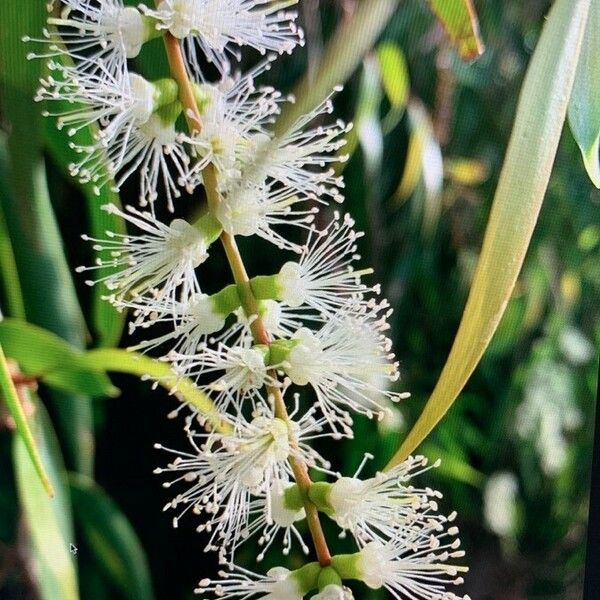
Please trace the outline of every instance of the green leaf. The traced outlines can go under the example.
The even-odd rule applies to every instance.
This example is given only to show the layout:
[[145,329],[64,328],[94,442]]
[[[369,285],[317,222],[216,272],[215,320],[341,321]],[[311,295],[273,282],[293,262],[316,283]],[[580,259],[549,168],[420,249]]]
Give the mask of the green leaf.
[[154,380],[159,385],[173,393],[181,400],[189,403],[219,428],[227,430],[228,428],[221,423],[221,417],[209,397],[199,390],[191,380],[175,374],[168,363],[158,361],[141,354],[121,349],[98,349],[88,351],[85,355],[85,360],[88,367],[97,370],[124,373]]
[[393,42],[384,42],[378,46],[377,51],[381,79],[384,89],[392,107],[402,112],[406,107],[408,101],[410,89],[410,80],[406,60],[402,51],[398,45]]
[[0,343],[0,390],[2,393],[2,397],[15,423],[17,432],[21,438],[37,474],[49,497],[54,496],[54,491],[49,478],[41,461],[40,455],[28,423],[17,391],[15,387],[3,349]]
[[[25,35],[39,36],[46,23],[46,4],[37,0],[22,0],[18,2],[4,2],[0,22],[0,91],[4,122],[11,133],[8,138],[10,195],[1,198],[20,280],[27,320],[59,335],[74,345],[83,348],[86,342],[87,328],[74,287],[48,190],[43,153],[43,125],[40,105],[33,100],[43,68],[43,60],[26,60],[26,53],[32,49],[21,41]],[[56,416],[70,459],[79,469],[91,472],[93,460],[93,432],[91,401],[83,396],[51,392],[52,401],[57,404]]]
[[366,54],[370,51],[400,3],[399,0],[369,0],[360,2],[351,19],[344,21],[328,43],[321,59],[318,71],[314,76],[306,76],[295,89],[296,103],[286,105],[275,125],[276,136],[280,136],[288,130],[299,117],[311,111],[330,95],[335,86],[344,84],[360,64]]
[[91,369],[86,365],[84,353],[68,344],[65,340],[48,331],[19,319],[6,319],[0,322],[0,342],[4,347],[7,355],[18,363],[23,373],[38,378],[49,386],[77,393],[84,393],[96,396],[114,396],[119,392],[112,384],[105,372]]
[[471,0],[428,0],[429,5],[440,21],[452,42],[456,47],[462,59],[470,61],[475,59],[484,52],[484,45],[480,35],[477,15]]
[[112,499],[90,477],[71,473],[69,480],[75,518],[82,528],[86,539],[100,566],[128,600],[150,600],[154,598],[150,573],[145,555],[136,533],[127,519]]
[[581,150],[585,166],[589,176],[596,187],[600,189],[600,158],[599,154],[600,146],[600,3],[596,1],[591,3],[590,13],[578,65],[572,94],[568,112],[570,127]]
[[[0,202],[0,275],[5,295],[8,314],[15,317],[21,318],[25,318],[25,308],[22,295],[21,287],[18,275],[14,252],[10,238],[2,204]],[[0,136],[0,197],[9,198],[9,191],[5,184],[7,177],[7,167],[6,144],[4,136]]]
[[398,464],[417,448],[450,408],[479,362],[495,331],[509,301],[526,254],[548,184],[566,114],[588,15],[590,0],[558,0],[553,6],[528,69],[521,93],[514,125],[474,278],[460,326],[446,364],[429,400],[416,423],[387,467]]
[[34,410],[34,415],[31,420],[33,433],[44,466],[55,486],[55,496],[51,500],[47,495],[43,486],[36,474],[27,450],[21,438],[15,435],[13,447],[13,459],[18,492],[31,544],[31,557],[35,582],[42,600],[78,600],[79,596],[76,571],[73,555],[69,552],[71,543],[75,541],[72,523],[70,500],[66,484],[66,476],[58,444],[48,418],[42,405],[34,395],[29,394]]

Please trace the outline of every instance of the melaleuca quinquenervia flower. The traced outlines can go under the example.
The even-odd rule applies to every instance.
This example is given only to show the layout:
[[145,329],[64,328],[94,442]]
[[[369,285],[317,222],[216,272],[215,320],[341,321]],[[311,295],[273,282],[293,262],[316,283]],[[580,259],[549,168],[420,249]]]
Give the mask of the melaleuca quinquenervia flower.
[[[106,184],[118,191],[131,175],[139,176],[141,209],[109,205],[104,209],[123,220],[129,232],[87,236],[97,257],[94,265],[77,269],[99,274],[87,283],[105,286],[105,300],[131,313],[130,330],[141,338],[134,348],[156,356],[173,368],[168,380],[175,397],[182,380],[212,401],[218,420],[180,402],[168,416],[183,417],[188,450],[163,448],[173,458],[156,472],[166,477],[164,486],[177,492],[164,509],[175,512],[174,526],[191,523],[206,537],[205,551],[216,552],[225,566],[216,578],[204,577],[195,591],[205,597],[245,600],[352,600],[352,581],[411,600],[453,599],[466,568],[457,563],[462,558],[455,513],[440,513],[441,493],[416,481],[432,474],[426,458],[418,456],[368,478],[361,475],[365,462],[351,477],[339,474],[321,452],[321,440],[352,439],[354,414],[384,420],[408,394],[398,390],[399,368],[388,334],[391,308],[372,279],[373,271],[360,265],[361,235],[350,216],[338,210],[324,217],[328,204],[343,201],[343,181],[337,164],[347,159],[343,148],[350,125],[331,118],[334,92],[281,132],[275,124],[284,104],[295,99],[262,82],[276,57],[304,43],[290,0],[169,0],[128,9],[119,1],[64,0],[41,39],[49,66],[36,99],[67,133],[78,158],[71,167],[72,175],[100,190]],[[240,546],[253,539],[257,562],[278,548],[285,557],[295,547],[311,555],[306,523],[319,559],[294,570],[276,568],[263,575],[234,564]],[[159,36],[167,36],[166,51],[179,53],[170,76],[150,82],[131,65],[148,41]],[[248,275],[234,240],[255,235],[273,244],[282,257],[276,272]],[[218,239],[223,242],[234,278],[220,290],[204,279],[203,267]],[[209,205],[193,219],[180,218],[180,197],[204,186]],[[329,518],[348,542],[348,553],[330,556],[319,519]],[[255,67],[241,73],[232,63],[242,47],[252,47],[265,56]],[[203,57],[218,66],[218,78],[211,82],[200,68]],[[164,197],[166,208],[178,215],[162,220],[159,204]],[[85,144],[79,140],[83,130],[91,134]]]
[[295,46],[303,43],[303,32],[295,24],[297,13],[286,9],[298,2],[296,0],[163,0],[155,10],[143,6],[144,13],[155,18],[159,28],[167,30],[176,38],[184,40],[186,55],[192,69],[197,75],[201,74],[202,57],[212,63],[223,73],[228,73],[230,69],[229,58],[238,58],[237,47],[246,46],[254,48],[262,54],[268,51],[279,53],[291,53]]

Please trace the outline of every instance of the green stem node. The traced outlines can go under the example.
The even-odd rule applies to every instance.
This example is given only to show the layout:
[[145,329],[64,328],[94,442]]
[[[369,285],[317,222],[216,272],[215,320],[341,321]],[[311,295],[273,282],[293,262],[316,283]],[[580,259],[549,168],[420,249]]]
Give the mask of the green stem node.
[[241,301],[238,293],[238,289],[235,283],[227,286],[217,293],[211,296],[211,299],[217,313],[227,317],[241,306]]
[[311,485],[308,494],[310,499],[320,512],[323,512],[327,514],[332,514],[333,509],[329,501],[330,492],[332,488],[332,484],[327,482],[316,482]]
[[284,504],[285,508],[291,511],[298,512],[304,508],[304,502],[302,494],[297,484],[294,484],[286,489],[284,492]]
[[345,554],[337,555],[332,557],[331,565],[342,580],[362,580],[363,576],[359,564],[361,553],[355,553],[353,554]]
[[329,566],[322,569],[319,575],[318,580],[318,586],[319,590],[322,590],[329,585],[333,585],[342,586],[342,580],[340,576],[333,566]]
[[258,276],[251,279],[250,284],[255,297],[259,300],[267,300],[271,299],[276,300],[280,300],[280,287],[278,281],[278,275],[270,275],[268,276]]
[[317,589],[322,568],[318,562],[312,562],[290,573],[290,577],[296,580],[299,588],[302,594],[305,595],[309,593],[313,590]]

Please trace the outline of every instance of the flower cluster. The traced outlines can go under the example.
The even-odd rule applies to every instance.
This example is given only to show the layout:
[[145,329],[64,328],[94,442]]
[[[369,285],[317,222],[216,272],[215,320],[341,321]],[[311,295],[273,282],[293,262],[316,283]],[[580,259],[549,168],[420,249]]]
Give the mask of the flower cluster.
[[[118,190],[131,175],[139,176],[139,208],[108,205],[105,210],[126,222],[130,234],[111,233],[91,241],[98,258],[95,265],[78,271],[102,271],[87,283],[106,287],[105,298],[119,310],[131,310],[130,330],[145,333],[137,349],[158,352],[173,367],[174,379],[185,378],[211,399],[220,416],[216,422],[183,403],[171,416],[184,410],[188,450],[166,449],[172,461],[155,472],[169,476],[164,486],[178,491],[164,509],[175,511],[175,527],[191,513],[207,539],[206,551],[216,551],[225,567],[217,579],[202,579],[196,592],[231,598],[347,600],[353,597],[346,581],[359,580],[373,589],[386,587],[394,598],[457,598],[448,588],[463,581],[451,559],[462,557],[454,517],[438,514],[439,492],[413,486],[412,479],[429,468],[424,457],[412,457],[391,471],[366,477],[342,477],[315,448],[320,438],[351,438],[354,413],[383,420],[407,394],[389,390],[400,375],[387,333],[390,308],[377,286],[366,281],[372,270],[357,268],[360,234],[350,216],[334,210],[327,225],[317,226],[315,216],[323,205],[342,202],[343,183],[336,170],[349,126],[344,123],[320,124],[333,109],[331,96],[276,137],[272,126],[283,105],[294,100],[259,82],[277,56],[305,43],[290,0],[164,0],[153,6],[125,7],[120,0],[63,0],[61,12],[53,15],[40,41],[49,68],[37,96],[67,133],[79,160],[70,167],[73,175],[99,190],[106,184]],[[279,539],[286,555],[295,542],[307,555],[310,551],[302,524],[308,513],[325,515],[353,537],[355,553],[330,557],[317,547],[320,561],[293,571],[278,568],[261,575],[234,565],[235,552],[247,539],[256,539],[258,562]],[[236,236],[259,236],[290,255],[278,272],[248,278],[235,243]],[[166,36],[173,77],[151,82],[132,70],[130,62],[152,38]],[[199,270],[219,237],[226,248],[235,282],[209,295]],[[155,204],[162,195],[170,212],[175,212],[177,198],[203,185],[209,199],[207,210],[193,222],[177,218],[162,222]],[[232,63],[245,45],[265,55],[254,69],[241,74]],[[309,472],[319,470],[325,480],[313,484]],[[217,80],[209,82],[210,65],[216,66]],[[85,128],[93,137],[78,135]]]

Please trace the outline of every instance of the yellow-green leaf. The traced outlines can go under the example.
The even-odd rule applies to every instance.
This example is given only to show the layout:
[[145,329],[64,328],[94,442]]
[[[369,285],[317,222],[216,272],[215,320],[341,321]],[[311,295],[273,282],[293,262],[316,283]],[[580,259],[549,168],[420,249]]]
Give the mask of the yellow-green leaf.
[[2,397],[15,423],[17,432],[21,438],[28,455],[40,481],[47,493],[50,497],[54,496],[54,491],[48,475],[44,467],[37,447],[26,417],[22,404],[15,387],[12,378],[4,352],[0,344],[0,389]]
[[220,415],[209,398],[189,379],[176,375],[172,370],[169,364],[155,360],[142,354],[120,349],[97,349],[86,352],[85,359],[90,369],[123,373],[149,378],[169,391],[174,393],[178,398],[190,404],[217,426],[222,429],[227,429],[222,425]]
[[510,298],[526,254],[548,184],[562,129],[573,84],[591,0],[558,0],[553,6],[528,69],[519,100],[516,118],[501,174],[477,267],[465,310],[450,354],[432,394],[421,415],[388,466],[398,464],[419,446],[452,405],[480,360],[496,329]]
[[402,51],[398,45],[392,42],[383,42],[377,49],[377,53],[382,84],[391,105],[397,110],[403,111],[407,104],[410,90],[410,82],[406,60]]
[[477,15],[471,0],[429,0],[429,5],[440,21],[462,58],[469,61],[474,60],[484,52],[484,46],[480,33]]
[[600,146],[600,2],[594,0],[591,4],[589,17],[578,66],[568,112],[570,126],[574,136],[581,150],[585,166],[589,176],[596,187],[600,189],[600,158],[599,154]]
[[140,542],[130,522],[109,495],[89,477],[74,473],[68,476],[76,521],[80,524],[85,536],[87,543],[94,554],[99,566],[109,577],[120,590],[123,597],[129,600],[152,600],[154,596],[152,589],[152,583],[147,560]]

